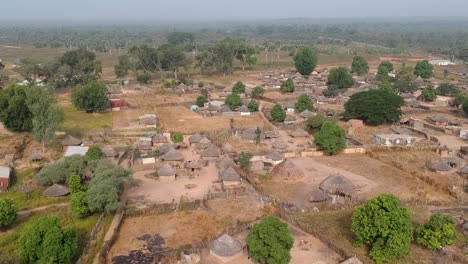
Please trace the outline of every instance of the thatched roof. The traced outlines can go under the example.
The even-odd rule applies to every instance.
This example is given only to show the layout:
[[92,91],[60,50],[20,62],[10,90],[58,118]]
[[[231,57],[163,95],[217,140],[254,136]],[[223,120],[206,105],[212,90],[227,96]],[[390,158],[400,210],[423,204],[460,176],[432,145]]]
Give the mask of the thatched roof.
[[168,142],[167,138],[163,135],[159,133],[158,133],[152,137],[152,143],[156,144],[163,143],[168,143]]
[[296,138],[297,137],[308,137],[309,133],[304,130],[300,128],[297,129],[290,134],[291,136]]
[[443,172],[450,171],[452,168],[448,163],[442,160],[439,160],[431,165],[431,169],[435,171],[439,171]]
[[343,264],[364,264],[356,257],[352,257],[352,258],[346,260],[346,261],[340,263]]
[[223,143],[222,150],[224,153],[230,153],[235,152],[235,150],[233,146],[228,143],[225,143],[224,145]]
[[265,156],[267,157],[265,158],[275,161],[279,161],[284,159],[284,158],[283,154],[277,151],[273,151],[271,152]]
[[210,141],[209,139],[205,137],[203,138],[198,142],[201,144],[207,144],[211,143],[211,139]]
[[289,148],[289,145],[283,141],[281,140],[277,140],[272,143],[272,147],[275,149],[284,150]]
[[338,195],[352,196],[355,190],[355,187],[351,181],[343,176],[338,174],[336,175],[331,175],[329,176],[320,183],[319,188],[323,191],[329,194]]
[[77,146],[82,144],[82,142],[81,140],[70,135],[67,135],[61,142],[63,146]]
[[235,170],[232,166],[222,172],[220,176],[220,179],[224,181],[240,181],[240,176]]
[[192,135],[189,139],[189,143],[191,144],[196,143],[200,143],[201,140],[205,138],[205,137],[199,134],[196,134]]
[[39,152],[35,151],[31,154],[30,159],[32,161],[38,161],[43,159],[42,153],[41,155]]
[[325,201],[330,200],[330,198],[326,193],[321,190],[316,190],[312,192],[310,196],[310,202],[321,202]]
[[210,251],[219,256],[224,257],[229,257],[235,255],[243,250],[243,246],[242,245],[239,241],[234,239],[230,236],[227,234],[225,234],[220,237],[209,244],[209,247]]
[[313,116],[314,114],[314,113],[308,110],[305,110],[299,114],[301,117],[305,118],[309,118]]
[[139,149],[144,150],[150,150],[152,147],[152,139],[148,137],[140,137],[137,142]]
[[159,153],[163,155],[170,151],[170,150],[174,148],[171,144],[167,143],[166,143],[162,145],[158,148]]
[[111,145],[107,145],[102,148],[102,150],[103,154],[107,157],[113,157],[117,156],[118,153],[117,152]]
[[449,156],[441,159],[441,161],[443,161],[447,163],[452,166],[460,167],[466,161],[458,157],[454,156]]
[[267,131],[264,133],[266,138],[278,138],[280,137],[280,133],[279,135],[278,131],[274,130],[275,131]]
[[64,196],[70,193],[69,189],[67,186],[58,184],[54,184],[46,189],[43,193],[43,196],[48,197],[59,197]]
[[208,148],[202,151],[201,156],[204,157],[219,157],[220,153],[218,149],[219,148],[213,147],[209,148]]
[[250,112],[249,108],[246,106],[244,105],[237,109],[238,113],[239,112],[245,113]]
[[298,168],[291,160],[287,159],[286,159],[280,163],[273,168],[272,173],[274,176],[283,177],[293,178],[294,177],[303,177],[304,175],[303,171]]
[[217,167],[219,171],[223,171],[230,167],[231,166],[235,165],[235,162],[228,156],[224,156],[217,159],[216,163],[216,167]]
[[186,167],[184,168],[193,169],[198,169],[202,168],[202,164],[199,163],[201,162],[195,161],[190,161],[186,162],[184,166]]
[[178,151],[172,148],[171,150],[170,150],[165,154],[161,157],[164,161],[182,161],[184,158],[184,156]]
[[468,175],[468,166],[464,166],[466,167],[463,167],[456,172],[459,174],[464,175]]
[[174,176],[176,174],[176,170],[170,165],[166,163],[165,163],[157,170],[158,176]]

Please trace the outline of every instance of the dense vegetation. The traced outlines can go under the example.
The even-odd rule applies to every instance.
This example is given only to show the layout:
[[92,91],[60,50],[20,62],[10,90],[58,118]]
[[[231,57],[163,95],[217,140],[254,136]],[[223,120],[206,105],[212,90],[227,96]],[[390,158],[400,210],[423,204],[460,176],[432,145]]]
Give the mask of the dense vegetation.
[[419,244],[423,245],[432,250],[438,249],[443,247],[454,243],[458,237],[456,229],[456,223],[451,215],[433,214],[428,222],[421,225],[416,229],[417,241]]
[[322,150],[326,153],[332,155],[337,153],[342,150],[346,148],[346,134],[344,130],[338,125],[330,121],[325,121],[321,126],[318,132],[314,134],[314,143]]

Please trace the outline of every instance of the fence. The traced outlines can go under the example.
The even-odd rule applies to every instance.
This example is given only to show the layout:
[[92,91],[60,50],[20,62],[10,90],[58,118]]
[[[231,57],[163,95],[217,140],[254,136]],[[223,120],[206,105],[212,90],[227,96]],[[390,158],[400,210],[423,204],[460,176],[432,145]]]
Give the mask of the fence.
[[[111,232],[110,238],[108,240],[104,241],[104,243],[102,247],[101,252],[99,255],[99,263],[105,263],[108,255],[112,246],[116,239],[118,235],[118,232],[120,228],[123,218],[124,214],[124,210],[121,208],[119,208],[116,213],[116,215],[113,220],[111,225],[111,229],[113,226],[113,230],[109,230],[109,232]],[[114,220],[116,220],[115,224]]]
[[90,235],[90,236],[86,244],[80,257],[76,263],[77,264],[81,264],[86,257],[89,252],[92,243],[96,238],[97,232],[101,229],[104,219],[106,215],[105,212],[103,212],[98,219],[98,220]]

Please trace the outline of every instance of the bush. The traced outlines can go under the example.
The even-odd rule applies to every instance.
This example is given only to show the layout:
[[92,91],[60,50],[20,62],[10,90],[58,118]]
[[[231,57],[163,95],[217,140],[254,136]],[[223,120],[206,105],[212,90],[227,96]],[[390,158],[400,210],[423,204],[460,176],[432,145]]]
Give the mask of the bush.
[[107,96],[107,89],[104,83],[96,81],[91,81],[84,85],[80,85],[73,88],[72,93],[72,100],[73,104],[78,110],[83,111],[91,112],[100,111],[104,111],[110,107],[110,103]]
[[336,85],[328,85],[327,90],[326,88],[323,92],[323,95],[326,97],[333,97],[337,96],[342,93],[346,91],[346,89],[341,89]]
[[400,96],[382,89],[372,89],[372,90],[360,92],[352,95],[349,101],[345,103],[345,117],[349,119],[353,118],[362,120],[368,124],[373,125],[378,125],[387,122],[398,122],[402,113],[400,108],[404,105],[404,100]]
[[399,257],[410,254],[410,244],[412,240],[412,229],[410,215],[406,208],[401,207],[399,199],[392,195],[388,194],[383,194],[369,201],[365,205],[355,207],[352,219],[352,231],[355,237],[354,246],[361,246],[364,244],[370,246],[370,256],[378,263],[389,262]]
[[140,74],[136,76],[136,80],[141,84],[149,84],[150,80],[151,80],[151,76],[149,74],[143,73],[144,74]]
[[351,73],[356,73],[359,75],[367,74],[369,70],[369,66],[368,63],[363,57],[359,56],[355,56],[353,59],[351,70]]
[[250,169],[251,164],[251,160],[253,157],[253,155],[249,152],[241,152],[239,159],[239,161],[241,168],[247,171]]
[[315,51],[308,47],[301,47],[294,56],[294,61],[296,69],[300,74],[305,76],[310,74],[315,68],[318,62],[318,59],[316,54]]
[[338,89],[346,89],[354,85],[354,81],[352,77],[349,73],[347,68],[345,67],[337,67],[339,68],[334,68],[330,70],[330,72],[328,76],[328,80],[327,85],[336,85]]
[[72,228],[63,228],[60,218],[55,217],[45,217],[34,221],[30,229],[26,230],[20,237],[20,255],[25,263],[70,263],[77,251],[78,240],[77,231]]
[[86,188],[85,187],[81,182],[81,177],[78,175],[73,175],[68,178],[68,183],[69,189],[71,194],[83,191],[85,191]]
[[241,106],[242,106],[242,101],[240,97],[237,93],[231,93],[231,94],[227,96],[225,100],[225,104],[232,110],[233,110]]
[[304,94],[300,96],[299,96],[298,100],[295,104],[295,111],[298,113],[300,113],[306,110],[313,111],[314,109],[313,103],[310,97]]
[[245,93],[245,85],[240,81],[236,82],[232,89],[232,93],[241,94],[241,93]]
[[87,157],[91,160],[98,160],[104,157],[104,155],[102,151],[99,147],[95,146],[91,146],[88,150],[86,154],[86,158]]
[[287,264],[291,261],[290,251],[293,246],[294,240],[289,231],[288,225],[277,218],[273,216],[269,216],[254,225],[247,238],[247,242],[249,250],[249,253],[253,260],[259,263],[264,263]]
[[184,138],[183,135],[182,135],[178,133],[172,133],[171,135],[171,139],[173,142],[174,143],[178,143],[183,142]]
[[14,131],[31,131],[33,127],[32,118],[33,120],[33,114],[29,109],[27,105],[27,89],[30,87],[15,85],[10,85],[6,90],[0,91],[0,120],[5,126],[5,127]]
[[37,182],[42,185],[50,185],[54,183],[65,183],[70,176],[74,175],[78,175],[83,177],[85,172],[91,171],[92,172],[97,165],[97,161],[89,160],[89,158],[85,156],[73,155],[74,156],[67,157],[62,161],[60,161],[46,165],[36,176]]
[[441,95],[448,96],[456,96],[460,91],[455,85],[448,83],[441,83],[437,89],[437,93]]
[[464,110],[465,115],[468,115],[468,99],[466,99],[462,104],[463,112]]
[[430,86],[422,90],[421,97],[424,101],[432,102],[436,99],[437,95],[436,90],[432,87],[434,86]]
[[259,99],[264,93],[264,89],[262,87],[258,86],[257,86],[253,88],[251,96],[255,99]]
[[319,130],[322,126],[325,121],[327,121],[327,119],[321,114],[316,114],[318,115],[308,118],[308,120],[306,122],[306,126],[308,131],[311,132],[315,132]]
[[200,96],[198,96],[196,100],[196,105],[200,107],[203,107],[205,103],[209,102],[208,101],[207,97],[206,97],[202,95]]
[[3,228],[10,225],[11,224],[16,220],[18,215],[18,211],[12,199],[6,198],[0,198],[0,228]]
[[295,89],[295,86],[293,80],[290,78],[289,77],[286,81],[281,84],[280,91],[283,93],[293,93]]
[[83,218],[87,217],[90,213],[90,210],[87,203],[87,197],[86,192],[82,191],[78,191],[80,192],[72,193],[72,194],[70,198],[70,202],[69,204],[73,215],[77,218]]
[[248,104],[248,108],[250,112],[257,112],[259,109],[259,105],[257,101],[253,100],[251,100]]
[[344,130],[338,125],[330,121],[325,121],[322,125],[320,129],[314,136],[314,141],[317,146],[322,150],[328,154],[335,154],[342,150],[346,148],[346,134]]
[[426,60],[425,60],[417,63],[414,69],[414,75],[419,76],[424,79],[427,79],[433,76],[433,66]]
[[283,122],[284,121],[286,117],[286,113],[285,112],[280,105],[275,105],[271,110],[270,114],[271,118],[272,121],[281,122]]
[[198,86],[199,88],[203,88],[204,86],[204,84],[201,80],[199,83],[198,81]]
[[452,245],[457,239],[457,234],[455,221],[452,216],[448,215],[437,214],[433,214],[428,222],[419,226],[416,231],[417,237],[417,242],[422,245],[432,250],[444,247],[448,245]]

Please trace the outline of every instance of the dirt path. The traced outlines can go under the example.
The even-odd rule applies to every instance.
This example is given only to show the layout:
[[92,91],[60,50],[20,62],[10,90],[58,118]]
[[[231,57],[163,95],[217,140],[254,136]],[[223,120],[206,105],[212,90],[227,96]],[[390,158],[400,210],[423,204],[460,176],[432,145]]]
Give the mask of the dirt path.
[[18,215],[20,219],[22,219],[28,216],[32,213],[45,210],[54,207],[63,207],[68,206],[68,203],[57,203],[59,204],[54,204],[37,207],[32,209],[22,210],[18,212]]

